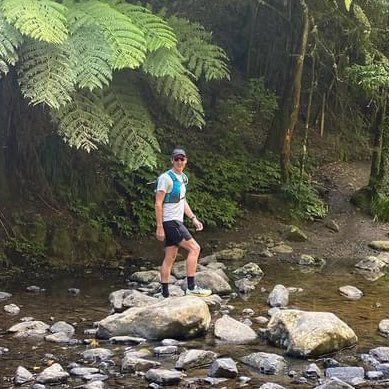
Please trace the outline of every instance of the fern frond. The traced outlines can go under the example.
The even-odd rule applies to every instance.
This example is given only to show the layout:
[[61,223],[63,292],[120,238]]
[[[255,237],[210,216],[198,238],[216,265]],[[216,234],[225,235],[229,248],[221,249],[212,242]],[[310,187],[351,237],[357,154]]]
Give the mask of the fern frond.
[[154,51],[163,48],[171,48],[176,47],[177,39],[173,30],[168,24],[167,22],[160,17],[154,14],[149,10],[141,6],[126,3],[120,0],[117,0],[115,6],[120,12],[128,16],[133,22],[136,25],[144,32],[145,36],[147,49],[150,51]]
[[155,77],[174,76],[177,74],[183,74],[188,73],[186,69],[182,64],[184,58],[182,56],[176,48],[169,49],[161,48],[157,50],[148,54],[142,66],[142,70],[146,73],[151,75]]
[[69,42],[73,49],[75,66],[76,80],[76,84],[81,88],[87,88],[91,91],[96,88],[101,88],[105,85],[108,85],[112,78],[111,50],[103,35],[97,26],[80,27],[70,38]]
[[112,61],[114,69],[133,68],[137,68],[144,61],[146,52],[146,43],[143,32],[134,24],[130,18],[112,7],[108,4],[95,0],[76,4],[72,7],[69,15],[69,19],[72,26],[70,30],[74,31],[83,26],[97,25],[101,30],[112,51]]
[[71,101],[71,93],[73,92],[76,79],[73,60],[74,56],[70,54],[72,50],[67,43],[60,46],[44,42],[28,39],[22,46],[20,55],[21,59],[18,69],[18,79],[22,93],[26,98],[30,99],[33,104],[45,103],[52,108],[57,108]]
[[197,23],[192,23],[187,20],[173,16],[168,19],[169,23],[175,29],[179,42],[177,47],[185,59],[184,64],[194,75],[196,79],[203,77],[208,81],[219,79],[229,79],[230,77],[228,66],[228,58],[224,50],[218,46],[211,43],[212,38],[212,34],[206,31],[203,26]]
[[112,120],[107,113],[102,105],[101,98],[88,91],[84,91],[74,95],[71,103],[68,104],[58,110],[52,110],[51,114],[53,118],[58,124],[58,131],[60,136],[72,147],[85,150],[89,152],[94,149],[97,149],[99,144],[107,144],[109,140],[109,132],[112,125]]
[[110,147],[116,156],[122,163],[135,170],[141,166],[148,166],[152,167],[156,165],[156,153],[160,149],[154,131],[154,125],[143,101],[132,82],[122,77],[115,78],[110,88],[104,91],[104,102],[106,109],[113,121],[113,125],[109,136],[110,142]]
[[204,125],[204,113],[200,94],[198,89],[187,74],[178,74],[174,77],[168,76],[155,79],[153,84],[157,92],[166,97],[166,106],[170,114],[181,124],[187,126],[196,126],[200,128]]
[[24,34],[32,38],[43,41],[54,43],[63,43],[67,38],[68,33],[66,16],[67,8],[57,2],[50,0],[1,0],[1,8],[7,21]]

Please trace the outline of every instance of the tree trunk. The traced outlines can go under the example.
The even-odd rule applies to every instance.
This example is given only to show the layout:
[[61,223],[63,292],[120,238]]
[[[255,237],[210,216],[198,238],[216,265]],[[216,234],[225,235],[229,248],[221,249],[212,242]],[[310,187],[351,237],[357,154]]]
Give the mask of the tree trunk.
[[291,114],[290,114],[288,126],[282,131],[281,138],[282,143],[280,157],[281,178],[282,184],[287,184],[289,180],[290,148],[294,129],[297,121],[300,103],[301,85],[304,61],[308,37],[309,21],[308,9],[305,0],[300,0],[300,5],[302,9],[302,25],[303,25],[300,42],[300,50],[298,55],[296,61],[293,83],[292,108]]
[[373,189],[376,189],[376,187],[378,176],[380,170],[380,166],[382,147],[383,123],[384,116],[384,112],[383,108],[379,108],[376,113],[373,128],[374,139],[373,140],[373,148],[371,165],[369,182],[368,186]]
[[[376,129],[382,134],[381,146],[379,150],[379,155],[374,155],[376,150],[373,151],[373,158],[370,178],[369,183],[373,181],[373,185],[371,187],[374,193],[379,193],[383,194],[387,196],[389,195],[389,124],[388,119],[386,116],[386,100],[381,109],[379,109],[380,113],[377,117],[375,125],[379,128]],[[378,161],[374,161],[375,158],[379,158]],[[374,170],[378,168],[378,172]],[[374,169],[373,174],[372,173],[373,168]]]

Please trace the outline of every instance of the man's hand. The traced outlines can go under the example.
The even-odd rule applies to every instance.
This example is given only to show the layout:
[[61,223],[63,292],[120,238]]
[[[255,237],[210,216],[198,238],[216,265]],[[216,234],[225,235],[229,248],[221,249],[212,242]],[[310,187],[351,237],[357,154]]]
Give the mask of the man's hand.
[[203,225],[201,221],[196,218],[198,217],[194,217],[192,220],[193,226],[194,226],[196,231],[202,231],[203,229]]
[[156,235],[156,236],[159,241],[163,241],[165,238],[165,233],[163,227],[164,226],[157,226]]

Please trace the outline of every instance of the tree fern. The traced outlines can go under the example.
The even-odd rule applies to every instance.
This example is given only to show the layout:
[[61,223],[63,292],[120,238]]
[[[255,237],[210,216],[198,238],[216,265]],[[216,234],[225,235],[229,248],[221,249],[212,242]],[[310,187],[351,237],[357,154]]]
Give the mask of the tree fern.
[[17,30],[7,22],[0,12],[0,78],[2,73],[6,74],[9,70],[8,65],[15,65],[18,59],[17,50],[23,39],[21,35],[18,30]]
[[159,146],[154,133],[154,125],[142,99],[132,81],[121,76],[116,78],[110,88],[104,91],[104,102],[106,109],[113,121],[113,125],[109,136],[110,142],[110,147],[118,159],[131,168],[135,170],[141,166],[155,166],[156,162],[156,152],[159,151]]
[[154,51],[163,48],[171,48],[176,46],[177,40],[173,30],[165,20],[154,14],[146,8],[136,5],[126,3],[120,0],[117,0],[115,6],[120,12],[128,16],[139,29],[143,31],[146,39],[146,46],[149,51]]
[[178,38],[178,49],[185,59],[184,63],[188,69],[192,72],[197,79],[203,77],[208,81],[218,79],[229,79],[229,72],[227,64],[228,58],[224,50],[218,46],[211,43],[212,38],[212,34],[206,31],[203,26],[197,23],[192,23],[187,20],[173,16],[169,18],[169,24],[173,26]]
[[161,77],[170,76],[174,77],[175,75],[188,73],[187,69],[183,65],[182,63],[184,59],[183,57],[176,48],[171,49],[161,48],[149,54],[148,54],[142,66],[142,70],[146,73],[151,75],[155,77]]
[[30,99],[33,104],[45,103],[52,108],[56,109],[72,100],[71,93],[73,92],[76,79],[76,75],[74,71],[74,63],[69,44],[57,45],[28,39],[22,46],[20,55],[21,59],[18,69],[18,79],[22,93],[26,98]]
[[98,145],[109,143],[109,134],[112,124],[112,120],[105,110],[101,98],[88,91],[83,91],[74,95],[72,102],[63,107],[58,110],[52,110],[51,114],[53,118],[58,125],[58,131],[61,136],[70,146],[89,151],[98,148]]
[[105,85],[108,85],[112,78],[111,50],[99,29],[95,26],[91,26],[87,27],[80,27],[70,38],[70,43],[73,48],[74,60],[75,65],[76,81],[77,85],[82,88],[87,88],[90,90],[97,88],[101,88]]
[[35,39],[53,43],[63,43],[67,38],[67,25],[66,16],[67,8],[57,2],[49,0],[1,0],[0,4],[0,8],[8,22],[18,29],[22,33]]
[[96,25],[100,28],[112,50],[112,61],[114,69],[133,68],[138,68],[145,58],[146,48],[146,43],[143,32],[134,24],[130,18],[112,7],[108,4],[95,0],[89,0],[91,1],[75,4],[70,10],[69,18],[73,31],[84,26]]

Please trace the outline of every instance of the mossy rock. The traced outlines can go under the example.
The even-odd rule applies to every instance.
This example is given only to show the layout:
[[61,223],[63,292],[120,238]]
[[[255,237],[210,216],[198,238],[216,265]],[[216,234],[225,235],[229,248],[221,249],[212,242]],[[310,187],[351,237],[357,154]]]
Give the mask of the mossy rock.
[[364,187],[354,192],[351,197],[350,202],[357,207],[364,211],[368,212],[371,210],[371,206],[372,202],[374,196],[373,191],[370,187]]

